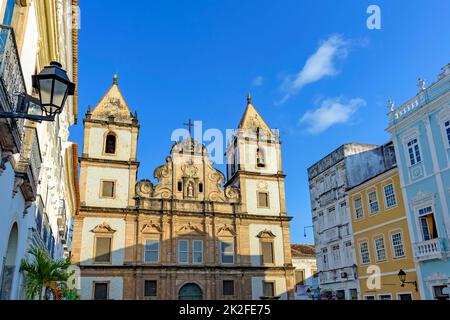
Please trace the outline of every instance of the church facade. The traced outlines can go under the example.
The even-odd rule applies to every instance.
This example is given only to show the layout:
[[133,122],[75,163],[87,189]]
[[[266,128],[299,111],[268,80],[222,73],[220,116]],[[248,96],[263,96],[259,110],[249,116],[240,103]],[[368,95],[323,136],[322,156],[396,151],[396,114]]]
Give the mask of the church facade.
[[173,145],[164,163],[153,171],[156,184],[149,180],[136,181],[138,169],[137,146],[140,127],[136,114],[132,114],[121,93],[115,76],[113,85],[93,110],[88,109],[84,121],[84,144],[80,164],[80,210],[74,221],[72,262],[80,268],[79,286],[82,299],[193,299],[234,299],[294,299],[294,270],[291,259],[289,218],[285,206],[284,175],[281,162],[281,144],[277,130],[271,130],[252,105],[250,97],[239,125],[227,147],[227,177],[213,166],[206,147],[189,137]]

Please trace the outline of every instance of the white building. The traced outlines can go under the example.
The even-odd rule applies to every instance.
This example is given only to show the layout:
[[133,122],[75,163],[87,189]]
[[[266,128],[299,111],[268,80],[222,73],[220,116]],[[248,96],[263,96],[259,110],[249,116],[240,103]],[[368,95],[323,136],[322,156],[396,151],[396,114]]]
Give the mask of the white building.
[[320,288],[332,290],[339,299],[358,299],[359,288],[357,277],[357,271],[352,234],[351,218],[349,210],[347,188],[357,185],[368,177],[381,172],[385,167],[383,153],[390,151],[379,146],[356,143],[350,143],[343,145],[319,161],[308,169],[311,205],[316,251],[319,274]]
[[[2,209],[0,213],[0,299],[24,299],[24,279],[19,269],[21,260],[28,256],[27,251],[34,246],[46,248],[51,256],[56,259],[69,256],[69,228],[72,216],[78,207],[77,184],[77,146],[68,141],[69,127],[77,122],[77,93],[73,97],[69,97],[61,114],[52,122],[37,122],[20,119],[0,119],[0,204]],[[10,0],[0,0],[0,112],[16,111],[17,105],[17,93],[25,93],[36,97],[31,84],[32,75],[37,73],[52,61],[60,62],[73,83],[77,83],[77,0],[20,1]]]
[[318,287],[317,270],[317,265],[314,245],[306,244],[291,244],[291,249],[292,263],[295,268],[295,300],[311,300]]

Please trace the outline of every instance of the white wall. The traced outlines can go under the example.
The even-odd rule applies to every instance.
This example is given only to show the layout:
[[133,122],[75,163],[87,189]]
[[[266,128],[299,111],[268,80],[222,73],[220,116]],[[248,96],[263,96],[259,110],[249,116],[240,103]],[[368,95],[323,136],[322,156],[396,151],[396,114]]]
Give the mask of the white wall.
[[[107,159],[127,161],[130,161],[132,135],[129,130],[117,130],[119,129],[110,130],[107,128],[103,128],[91,127],[89,130],[89,148],[88,153],[91,158]],[[108,155],[103,153],[103,149],[105,144],[104,140],[108,131],[111,131],[116,134],[116,155]]]
[[81,284],[80,295],[82,300],[92,300],[94,291],[93,286],[93,282],[109,282],[108,292],[109,296],[108,299],[113,300],[123,300],[123,281],[122,277],[82,277],[80,282]]
[[[86,186],[80,186],[85,188],[85,203],[87,206],[110,207],[124,208],[128,206],[129,178],[129,170],[127,169],[113,168],[90,166],[86,168]],[[100,198],[101,192],[101,180],[115,180],[115,198],[112,199],[108,198]]]
[[251,263],[252,266],[261,266],[260,255],[261,255],[260,240],[257,236],[260,232],[264,230],[268,230],[272,232],[275,236],[274,241],[274,261],[276,266],[284,266],[284,250],[282,229],[281,226],[276,225],[264,224],[249,224],[249,236]]
[[280,296],[280,300],[287,300],[286,279],[283,277],[267,276],[265,277],[252,277],[252,299],[255,300],[260,300],[260,297],[263,296],[263,281],[274,281],[275,283],[275,294],[276,296]]
[[38,45],[38,38],[39,40],[38,30],[35,7],[35,3],[33,0],[30,5],[28,19],[26,27],[23,45],[21,54],[21,61],[22,69],[26,86],[28,93],[31,93],[32,89],[32,80],[31,76],[35,73]]
[[112,229],[116,230],[113,235],[111,265],[123,265],[125,244],[125,222],[123,219],[113,218],[86,218],[83,220],[82,237],[81,243],[80,262],[81,265],[88,265],[93,264],[94,250],[94,238],[95,234],[90,231],[96,227],[96,226],[105,222],[109,224]]
[[[255,180],[245,179],[246,187],[246,198],[247,210],[249,214],[261,215],[280,216],[280,201],[278,183],[277,181]],[[269,192],[269,208],[258,208],[257,201],[258,191]]]

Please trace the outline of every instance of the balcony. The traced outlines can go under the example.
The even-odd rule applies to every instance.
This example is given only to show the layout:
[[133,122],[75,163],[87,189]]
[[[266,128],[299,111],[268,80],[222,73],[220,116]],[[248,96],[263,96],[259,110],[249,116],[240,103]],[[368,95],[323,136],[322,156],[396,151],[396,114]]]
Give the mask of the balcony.
[[446,255],[444,244],[445,238],[437,238],[431,240],[414,243],[414,257],[416,261],[423,261],[435,259],[444,259]]
[[[19,102],[19,93],[26,93],[26,88],[15,37],[14,30],[8,26],[0,25],[0,111],[5,112],[12,112],[16,110]],[[2,119],[0,123],[0,134],[4,136],[5,141],[3,147],[7,150],[12,150],[14,153],[19,152],[23,137],[24,129],[24,119]]]

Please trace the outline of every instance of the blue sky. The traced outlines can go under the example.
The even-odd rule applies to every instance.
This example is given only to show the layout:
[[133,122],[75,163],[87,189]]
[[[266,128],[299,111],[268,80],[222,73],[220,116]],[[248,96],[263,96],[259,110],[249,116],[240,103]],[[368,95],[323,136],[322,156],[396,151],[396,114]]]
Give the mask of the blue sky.
[[[236,127],[245,108],[247,92],[251,91],[254,105],[272,128],[280,128],[286,185],[288,215],[295,217],[290,227],[292,242],[313,242],[312,229],[307,229],[307,237],[303,238],[303,227],[311,225],[310,204],[306,168],[345,142],[380,144],[388,142],[386,101],[391,97],[398,106],[417,93],[416,80],[421,77],[431,83],[445,64],[450,62],[450,29],[448,19],[450,2],[442,0],[414,1],[351,1],[315,0],[271,1],[203,0],[189,1],[151,0],[130,4],[121,0],[97,1],[80,0],[81,24],[79,50],[79,123],[71,129],[71,139],[82,144],[82,119],[88,105],[95,105],[112,83],[113,74],[118,71],[120,88],[133,111],[137,109],[141,127],[137,157],[141,164],[138,178],[152,178],[154,169],[164,162],[172,144],[171,133],[189,119],[203,121],[203,129],[216,128],[223,130]],[[381,8],[381,30],[368,30],[366,9],[372,3]]]

